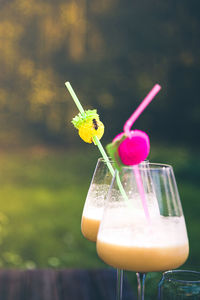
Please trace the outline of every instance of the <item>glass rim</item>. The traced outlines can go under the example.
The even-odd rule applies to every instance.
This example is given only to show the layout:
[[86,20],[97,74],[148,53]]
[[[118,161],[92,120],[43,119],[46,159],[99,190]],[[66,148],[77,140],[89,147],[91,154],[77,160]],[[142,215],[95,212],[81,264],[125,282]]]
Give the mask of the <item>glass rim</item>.
[[[104,157],[99,157],[97,160],[96,166],[100,164],[107,166],[108,160],[103,158]],[[110,157],[108,157],[110,165],[111,163],[113,167],[114,166],[114,162],[115,163],[113,159]]]
[[[190,283],[188,284],[200,283],[200,273],[199,271],[189,270],[169,270],[171,271],[167,271],[163,273],[163,280],[166,279],[167,279],[174,282],[183,283]],[[194,275],[199,275],[199,280],[189,280],[179,279],[171,277],[169,276],[172,274],[183,274],[181,273],[186,273]]]
[[[152,170],[161,170],[166,169],[173,170],[173,169],[172,165],[168,164],[160,163],[153,163],[149,162],[148,165],[149,169]],[[141,163],[137,165],[125,165],[120,169],[131,169],[136,166],[138,166],[138,169],[141,170],[145,169],[146,171],[146,167],[144,164],[144,167]],[[148,160],[147,161],[148,163]]]
[[[140,167],[141,164],[145,162],[145,163],[152,164],[158,164],[156,163],[150,163],[148,159],[145,159],[145,160],[138,164]],[[102,157],[98,157],[100,158],[97,158],[97,162],[98,161],[106,162],[108,160]],[[114,163],[115,161],[111,158],[113,157],[108,156],[109,161]],[[133,167],[134,165],[131,166],[125,165],[124,164],[123,168],[129,167]],[[169,164],[168,166],[170,166]],[[160,164],[161,166],[161,163]]]

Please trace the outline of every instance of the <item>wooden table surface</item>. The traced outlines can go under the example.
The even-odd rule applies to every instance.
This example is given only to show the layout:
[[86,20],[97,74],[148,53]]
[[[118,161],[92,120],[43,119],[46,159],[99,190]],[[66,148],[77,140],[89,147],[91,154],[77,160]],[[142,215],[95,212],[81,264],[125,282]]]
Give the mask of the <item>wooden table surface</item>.
[[[0,300],[116,300],[116,271],[111,269],[91,270],[65,269],[66,270],[39,269],[34,270],[0,270]],[[132,300],[136,299],[133,295],[132,291],[127,281],[125,279],[124,283],[123,296],[123,300]]]

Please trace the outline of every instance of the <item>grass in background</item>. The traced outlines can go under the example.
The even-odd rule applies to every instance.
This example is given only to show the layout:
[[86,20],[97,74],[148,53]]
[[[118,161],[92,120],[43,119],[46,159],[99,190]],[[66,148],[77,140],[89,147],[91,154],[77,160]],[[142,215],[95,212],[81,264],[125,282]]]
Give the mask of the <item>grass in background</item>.
[[[98,258],[96,253],[95,244],[87,241],[82,236],[80,230],[80,223],[82,211],[87,192],[96,163],[98,152],[95,147],[86,148],[82,151],[52,151],[42,148],[36,148],[26,152],[8,153],[0,153],[0,244],[1,248],[0,257],[0,265],[4,268],[20,268],[51,267],[62,268],[66,267],[83,268],[96,268],[105,266]],[[151,161],[173,164],[185,215],[190,241],[190,256],[185,266],[195,269],[200,266],[199,249],[199,211],[200,206],[199,197],[200,191],[199,182],[200,159],[188,151],[182,149],[165,147],[155,147],[151,147],[156,150],[149,155]]]
[[2,267],[62,267],[66,266],[71,267],[90,267],[100,264],[95,252],[95,245],[86,241],[82,236],[80,232],[80,222],[82,210],[96,160],[96,156],[91,153],[89,157],[83,153],[65,152],[50,152],[40,148],[28,153],[6,154],[4,153],[0,155],[0,201],[1,247],[0,262]]

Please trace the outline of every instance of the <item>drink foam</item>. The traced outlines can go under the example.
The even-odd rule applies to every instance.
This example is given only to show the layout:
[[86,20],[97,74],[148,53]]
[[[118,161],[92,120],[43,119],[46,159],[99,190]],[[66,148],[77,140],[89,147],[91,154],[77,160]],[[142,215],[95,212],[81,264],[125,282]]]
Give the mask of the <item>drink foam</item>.
[[103,215],[107,193],[108,193],[109,185],[103,184],[92,184],[92,185],[89,190],[86,200],[83,212],[83,216],[87,218],[97,220],[101,220]]
[[159,215],[152,218],[150,224],[143,218],[136,214],[126,214],[124,217],[120,208],[121,214],[119,211],[118,216],[110,214],[108,222],[104,222],[98,236],[99,240],[106,243],[124,246],[129,247],[165,247],[183,245],[188,243],[187,233],[186,231],[185,222],[183,217],[166,217]]

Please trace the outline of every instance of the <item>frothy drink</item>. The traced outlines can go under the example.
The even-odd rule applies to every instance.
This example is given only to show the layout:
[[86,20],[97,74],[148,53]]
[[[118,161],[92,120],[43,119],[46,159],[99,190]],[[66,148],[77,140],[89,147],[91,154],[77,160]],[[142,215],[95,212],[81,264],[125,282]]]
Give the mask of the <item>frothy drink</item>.
[[182,216],[178,217],[166,217],[155,214],[151,220],[151,224],[149,225],[142,216],[138,216],[136,213],[132,214],[128,213],[124,219],[119,215],[123,215],[119,212],[124,208],[115,208],[110,215],[110,222],[111,226],[101,230],[98,236],[97,243],[97,252],[101,259],[106,263],[116,268],[135,271],[138,272],[145,272],[162,271],[176,268],[183,264],[187,259],[189,252],[188,240],[186,230],[184,218]]

